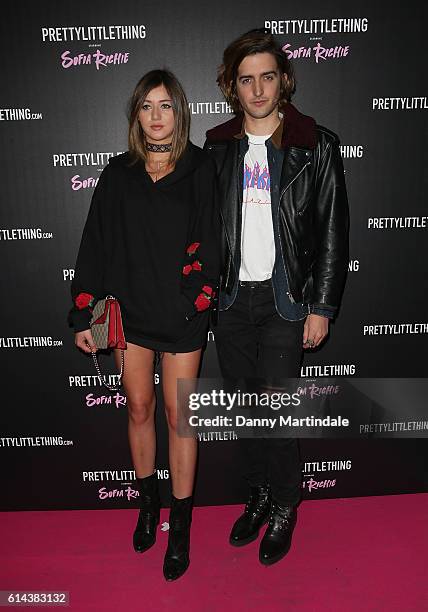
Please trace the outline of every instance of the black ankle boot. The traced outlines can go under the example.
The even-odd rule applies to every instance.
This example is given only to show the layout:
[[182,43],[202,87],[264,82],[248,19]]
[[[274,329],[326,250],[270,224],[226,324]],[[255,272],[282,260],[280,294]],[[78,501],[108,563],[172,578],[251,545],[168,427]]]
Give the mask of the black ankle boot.
[[296,507],[291,505],[281,505],[273,501],[267,529],[260,543],[259,556],[260,562],[265,565],[270,565],[278,561],[284,557],[290,549],[292,534],[296,523],[297,515]]
[[244,546],[257,538],[260,528],[268,519],[271,503],[270,487],[267,485],[251,486],[249,499],[245,507],[244,513],[238,518],[233,527],[229,539],[231,545],[238,546]]
[[189,497],[182,499],[178,499],[172,496],[169,523],[169,530],[168,547],[164,558],[163,571],[164,576],[167,581],[171,581],[180,577],[188,568],[190,561],[189,557],[190,539],[190,529],[192,514],[192,508],[193,498]]
[[160,500],[159,496],[157,475],[156,472],[152,475],[145,478],[137,478],[137,484],[140,495],[140,511],[136,527],[133,536],[133,542],[134,550],[141,553],[152,547],[156,539],[156,529],[160,519]]

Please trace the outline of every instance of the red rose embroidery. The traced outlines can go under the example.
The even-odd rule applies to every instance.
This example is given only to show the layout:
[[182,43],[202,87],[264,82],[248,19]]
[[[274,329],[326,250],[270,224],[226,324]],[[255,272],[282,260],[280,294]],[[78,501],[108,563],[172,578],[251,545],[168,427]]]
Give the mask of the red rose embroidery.
[[200,271],[202,269],[202,265],[199,260],[197,260],[193,262],[192,267],[193,270]]
[[186,251],[188,255],[193,255],[196,251],[200,245],[199,241],[194,243],[192,243],[187,249],[187,251]]
[[80,293],[75,299],[75,303],[76,307],[80,310],[93,305],[92,303],[94,299],[94,296],[88,293]]
[[198,296],[195,301],[195,305],[198,311],[203,311],[210,307],[211,302],[214,298],[216,294],[210,286],[205,285],[202,287],[202,291]]
[[192,270],[192,265],[189,264],[184,266],[182,272],[185,275],[189,275]]
[[198,312],[203,311],[210,307],[210,298],[208,297],[203,293],[199,294],[195,301],[195,305]]

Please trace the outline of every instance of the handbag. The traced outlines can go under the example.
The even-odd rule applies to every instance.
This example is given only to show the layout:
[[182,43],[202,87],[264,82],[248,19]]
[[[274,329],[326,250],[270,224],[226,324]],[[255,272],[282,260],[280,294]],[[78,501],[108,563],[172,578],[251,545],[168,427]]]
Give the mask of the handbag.
[[103,385],[111,391],[116,391],[121,387],[124,367],[124,351],[127,347],[124,335],[120,307],[118,300],[113,295],[108,295],[103,299],[99,300],[94,306],[90,323],[91,333],[97,349],[107,349],[116,348],[121,350],[121,368],[117,385],[110,385],[105,382],[98,363],[96,352],[92,351],[91,352],[97,372]]

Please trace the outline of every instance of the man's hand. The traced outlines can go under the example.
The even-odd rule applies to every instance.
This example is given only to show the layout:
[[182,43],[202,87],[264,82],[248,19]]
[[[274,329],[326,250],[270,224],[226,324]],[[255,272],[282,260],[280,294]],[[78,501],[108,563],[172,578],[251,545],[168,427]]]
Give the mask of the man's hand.
[[329,319],[326,317],[312,313],[307,316],[304,326],[303,343],[303,348],[315,348],[325,339],[328,334],[329,326]]

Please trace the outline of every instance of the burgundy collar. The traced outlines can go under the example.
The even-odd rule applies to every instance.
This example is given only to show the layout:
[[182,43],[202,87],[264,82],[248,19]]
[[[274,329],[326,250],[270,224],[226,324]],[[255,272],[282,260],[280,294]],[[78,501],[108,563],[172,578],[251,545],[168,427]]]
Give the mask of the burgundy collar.
[[[312,149],[316,147],[317,142],[316,123],[314,119],[299,112],[294,105],[289,102],[282,108],[283,118],[281,124],[277,129],[272,138],[277,134],[275,133],[282,130],[281,139],[281,147],[283,148],[292,146]],[[243,114],[241,113],[230,120],[212,129],[207,132],[207,139],[212,142],[228,140],[243,137],[244,133],[243,124]]]

